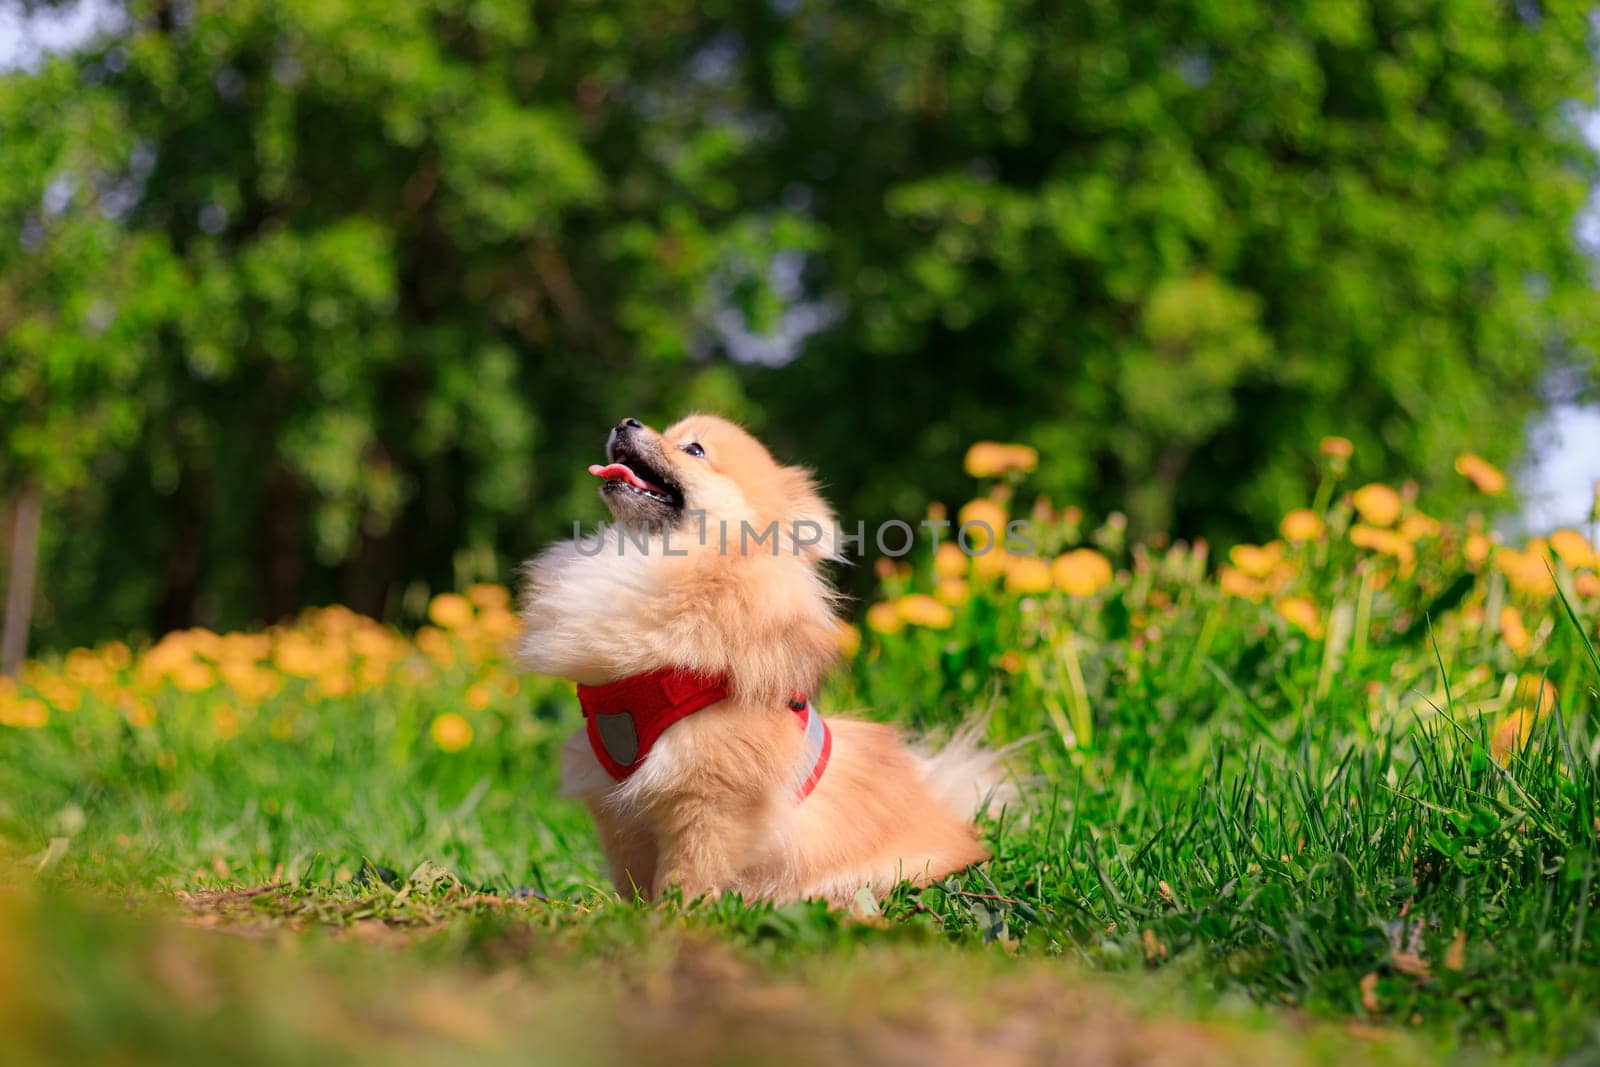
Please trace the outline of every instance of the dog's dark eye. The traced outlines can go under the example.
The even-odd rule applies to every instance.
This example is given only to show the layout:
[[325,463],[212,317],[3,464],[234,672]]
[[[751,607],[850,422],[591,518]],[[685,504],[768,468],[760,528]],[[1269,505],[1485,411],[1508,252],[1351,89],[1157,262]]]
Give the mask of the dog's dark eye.
[[692,443],[682,446],[683,451],[692,456],[699,458],[704,458],[706,452],[699,443]]

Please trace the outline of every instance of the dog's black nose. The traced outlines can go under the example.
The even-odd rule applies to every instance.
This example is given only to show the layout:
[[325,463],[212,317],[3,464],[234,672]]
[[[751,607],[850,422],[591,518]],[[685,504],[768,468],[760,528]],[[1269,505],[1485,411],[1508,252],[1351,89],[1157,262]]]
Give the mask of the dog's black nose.
[[643,424],[638,420],[632,417],[628,417],[621,420],[617,425],[617,431],[643,429]]

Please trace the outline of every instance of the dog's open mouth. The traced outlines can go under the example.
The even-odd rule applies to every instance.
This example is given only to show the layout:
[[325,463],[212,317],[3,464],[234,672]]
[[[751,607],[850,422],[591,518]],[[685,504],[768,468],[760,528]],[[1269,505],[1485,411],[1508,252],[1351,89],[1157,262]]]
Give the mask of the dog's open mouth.
[[604,479],[603,492],[635,495],[674,509],[682,508],[683,502],[682,492],[669,477],[643,457],[620,442],[608,449],[608,464],[592,464],[588,469],[591,474]]

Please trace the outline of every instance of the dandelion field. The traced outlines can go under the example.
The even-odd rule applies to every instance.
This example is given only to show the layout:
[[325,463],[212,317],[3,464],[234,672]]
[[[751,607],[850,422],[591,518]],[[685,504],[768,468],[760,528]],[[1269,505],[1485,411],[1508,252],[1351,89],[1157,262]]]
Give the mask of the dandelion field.
[[[143,648],[116,642],[38,660],[0,687],[0,1027],[26,1062],[336,1059],[614,1061],[623,1054],[670,1062],[946,1061],[1389,1062],[1490,1058],[1581,1061],[1600,1055],[1600,942],[1596,938],[1600,565],[1590,529],[1509,545],[1480,516],[1434,517],[1408,488],[1347,484],[1348,442],[1325,440],[1316,498],[1285,516],[1276,539],[1213,556],[1204,544],[1129,544],[1118,516],[1097,520],[1030,495],[1031,450],[984,443],[967,456],[980,493],[953,512],[956,522],[1030,517],[1038,555],[929,549],[879,566],[879,593],[839,636],[848,658],[818,705],[937,732],[986,713],[993,743],[1012,744],[1025,799],[986,829],[995,857],[979,868],[845,916],[811,904],[774,908],[727,899],[644,907],[611,895],[583,812],[556,795],[556,751],[579,717],[569,684],[515,674],[502,651],[517,627],[506,588],[485,582],[419,604],[403,630],[330,607],[258,633],[174,632]],[[1457,470],[1486,496],[1506,491],[1500,472],[1467,455]]]

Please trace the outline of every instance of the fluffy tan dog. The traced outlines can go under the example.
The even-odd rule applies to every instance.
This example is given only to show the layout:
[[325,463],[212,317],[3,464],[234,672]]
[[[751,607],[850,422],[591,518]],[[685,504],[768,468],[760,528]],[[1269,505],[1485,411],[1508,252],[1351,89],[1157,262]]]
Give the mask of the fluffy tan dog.
[[673,885],[687,898],[736,890],[747,898],[850,900],[863,886],[880,895],[901,878],[923,883],[987,858],[971,821],[1001,780],[999,759],[968,734],[937,752],[924,751],[884,724],[821,717],[807,700],[837,653],[835,595],[817,570],[836,551],[834,518],[805,470],[781,465],[746,431],[720,418],[692,414],[662,433],[626,418],[609,434],[606,464],[591,467],[616,522],[583,539],[558,543],[527,565],[519,657],[525,668],[577,681],[587,724],[564,748],[563,788],[592,811],[616,888],[655,899]]

